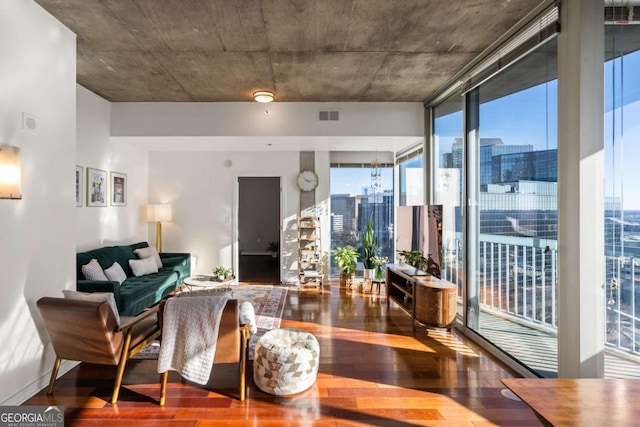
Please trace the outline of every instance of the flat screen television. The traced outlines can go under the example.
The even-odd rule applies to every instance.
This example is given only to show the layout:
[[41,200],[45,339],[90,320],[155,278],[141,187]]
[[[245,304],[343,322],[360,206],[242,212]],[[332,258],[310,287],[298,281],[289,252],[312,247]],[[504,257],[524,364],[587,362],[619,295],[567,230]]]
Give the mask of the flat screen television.
[[427,266],[422,271],[413,269],[411,275],[429,274],[441,278],[442,231],[442,205],[422,205],[420,206],[398,206],[396,214],[396,235],[395,248],[398,253],[401,251],[420,251],[427,262]]

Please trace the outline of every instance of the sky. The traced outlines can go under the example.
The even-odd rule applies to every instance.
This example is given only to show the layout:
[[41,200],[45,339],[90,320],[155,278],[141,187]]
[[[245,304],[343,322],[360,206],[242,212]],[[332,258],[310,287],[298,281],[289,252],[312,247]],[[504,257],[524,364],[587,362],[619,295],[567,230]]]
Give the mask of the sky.
[[[640,129],[640,50],[615,61],[608,61],[605,66],[605,127],[604,132],[605,154],[605,191],[607,197],[622,198],[624,210],[640,210]],[[480,105],[480,138],[501,138],[506,145],[532,144],[535,150],[557,149],[557,81],[553,81]],[[439,137],[441,153],[450,152],[454,138],[461,137],[462,115],[461,111],[436,119],[435,132]]]
[[[623,56],[622,60],[608,61],[605,65],[605,189],[607,197],[622,198],[624,210],[640,210],[640,104],[640,51]],[[557,82],[555,80],[482,104],[480,108],[480,138],[501,138],[505,144],[513,145],[532,144],[535,150],[557,149]],[[331,169],[331,193],[336,194],[363,194],[362,189],[371,184],[370,169]],[[435,125],[435,131],[439,138],[441,153],[450,152],[454,138],[461,137],[462,115],[460,111],[437,119]],[[383,175],[383,187],[391,189],[393,185],[393,172],[388,168]]]
[[[363,188],[370,188],[371,184],[371,168],[331,168],[330,189],[331,194],[364,194]],[[393,168],[381,168],[382,184],[382,190],[393,190]]]

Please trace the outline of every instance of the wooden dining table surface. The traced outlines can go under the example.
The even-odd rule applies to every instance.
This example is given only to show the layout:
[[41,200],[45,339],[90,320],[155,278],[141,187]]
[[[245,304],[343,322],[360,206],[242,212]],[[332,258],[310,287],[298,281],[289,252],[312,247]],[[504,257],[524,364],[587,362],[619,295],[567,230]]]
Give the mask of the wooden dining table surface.
[[634,379],[560,379],[513,378],[502,379],[502,383],[514,393],[534,411],[543,424],[555,426],[607,426],[611,427],[630,426],[640,426],[640,380]]

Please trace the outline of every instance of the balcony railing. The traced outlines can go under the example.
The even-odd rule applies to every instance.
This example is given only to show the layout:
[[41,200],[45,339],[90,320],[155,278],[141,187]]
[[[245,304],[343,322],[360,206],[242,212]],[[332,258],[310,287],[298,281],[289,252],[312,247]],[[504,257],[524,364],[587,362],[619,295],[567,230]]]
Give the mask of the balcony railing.
[[[477,270],[479,303],[482,309],[495,311],[507,315],[549,331],[557,330],[558,313],[557,308],[557,248],[556,241],[520,237],[481,234],[479,241],[479,272]],[[606,256],[606,345],[640,356],[640,290],[636,291],[636,286],[640,286],[640,277],[636,276],[636,271],[640,272],[640,258]],[[462,263],[461,242],[457,239],[454,244],[447,245],[443,258],[442,278],[457,284],[462,296]]]

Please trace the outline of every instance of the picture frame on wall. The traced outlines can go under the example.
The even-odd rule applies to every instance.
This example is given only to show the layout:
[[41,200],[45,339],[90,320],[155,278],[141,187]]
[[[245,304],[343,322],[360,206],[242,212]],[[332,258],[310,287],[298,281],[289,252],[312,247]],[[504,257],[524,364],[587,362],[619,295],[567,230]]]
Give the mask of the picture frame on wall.
[[106,207],[107,205],[108,184],[106,171],[94,168],[87,167],[87,197],[86,204],[90,207]]
[[82,207],[83,205],[84,191],[83,186],[84,178],[83,171],[84,167],[76,165],[75,178],[76,202],[76,207]]
[[127,174],[111,171],[111,206],[123,207],[127,205]]

